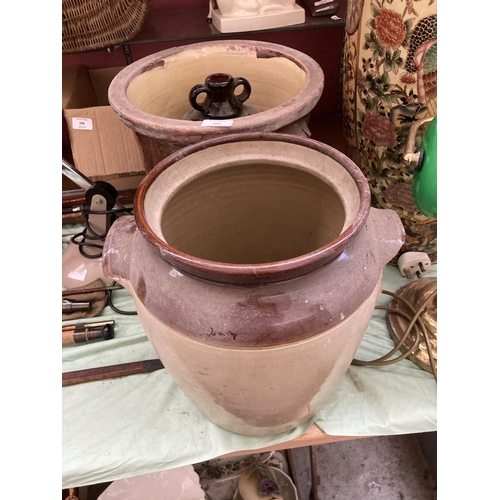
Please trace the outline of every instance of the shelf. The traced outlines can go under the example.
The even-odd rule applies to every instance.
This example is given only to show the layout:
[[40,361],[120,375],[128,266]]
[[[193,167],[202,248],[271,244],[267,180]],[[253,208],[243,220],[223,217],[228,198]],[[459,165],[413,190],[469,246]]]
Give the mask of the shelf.
[[330,15],[322,16],[312,16],[305,7],[305,23],[271,29],[239,33],[221,33],[207,20],[208,8],[199,8],[151,11],[138,35],[121,45],[131,45],[149,43],[197,40],[224,37],[235,38],[249,34],[304,30],[322,28],[345,27],[345,9],[344,0],[341,0],[339,11],[336,15],[341,19],[333,20]]

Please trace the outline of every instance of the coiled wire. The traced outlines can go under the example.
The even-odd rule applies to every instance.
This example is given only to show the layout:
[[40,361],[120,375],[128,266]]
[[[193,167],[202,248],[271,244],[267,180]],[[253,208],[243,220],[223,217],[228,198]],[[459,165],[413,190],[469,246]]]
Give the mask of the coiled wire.
[[[406,313],[395,308],[387,306],[376,306],[375,309],[385,310],[389,313],[394,313],[400,315],[410,322],[404,334],[400,340],[390,352],[379,358],[369,361],[362,361],[354,358],[351,364],[358,366],[387,366],[398,362],[409,357],[418,347],[420,343],[421,337],[423,337],[429,357],[429,361],[432,373],[437,383],[437,367],[432,352],[432,348],[429,337],[429,334],[421,317],[427,306],[438,292],[436,288],[417,311],[410,302],[396,293],[386,290],[382,290],[382,293],[393,297],[403,302],[410,310],[413,316]],[[392,359],[388,359],[397,352],[412,333],[414,332],[414,340],[412,346],[404,353]]]

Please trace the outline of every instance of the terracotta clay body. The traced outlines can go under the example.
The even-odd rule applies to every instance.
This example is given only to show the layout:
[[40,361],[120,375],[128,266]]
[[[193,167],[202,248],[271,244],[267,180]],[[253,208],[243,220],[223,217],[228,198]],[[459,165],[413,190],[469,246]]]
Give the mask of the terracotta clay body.
[[210,420],[228,430],[249,435],[262,435],[286,431],[308,420],[332,393],[349,366],[362,339],[380,293],[382,268],[397,252],[405,239],[401,222],[395,211],[370,208],[370,195],[366,179],[352,161],[329,146],[310,139],[283,134],[241,134],[200,142],[166,158],[147,176],[137,191],[134,216],[124,216],[113,224],[106,239],[103,261],[104,273],[124,285],[133,295],[144,330],[172,378]]
[[[294,49],[273,43],[239,40],[221,40],[191,44],[162,51],[139,60],[125,67],[110,84],[108,96],[110,104],[122,122],[133,130],[144,153],[144,164],[146,172],[170,154],[193,143],[227,134],[249,132],[281,132],[304,136],[311,136],[307,125],[309,114],[321,97],[324,86],[324,74],[318,63],[308,56]],[[230,126],[206,126],[183,118],[192,109],[189,99],[190,90],[213,73],[223,73],[247,79],[253,91],[244,105],[258,113],[245,113],[234,119]]]

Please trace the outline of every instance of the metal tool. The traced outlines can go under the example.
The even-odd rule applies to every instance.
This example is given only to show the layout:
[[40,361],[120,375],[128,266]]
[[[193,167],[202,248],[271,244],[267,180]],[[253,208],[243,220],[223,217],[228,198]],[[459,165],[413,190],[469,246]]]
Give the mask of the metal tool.
[[92,288],[76,288],[62,291],[62,297],[84,294],[102,292],[107,292],[124,289],[123,285],[111,285],[113,286],[108,286]]
[[90,307],[90,302],[86,301],[77,301],[73,299],[62,299],[62,312],[66,312],[67,313],[69,312],[84,311],[88,310]]
[[62,262],[63,271],[62,278],[62,285],[69,289],[83,286],[92,282],[99,278],[106,285],[110,285],[112,281],[104,276],[100,260],[106,235],[115,218],[126,214],[128,210],[122,205],[117,202],[118,194],[117,190],[109,183],[102,181],[93,182],[67,161],[62,158],[62,173],[80,187],[84,189],[86,202],[82,207],[82,214],[85,224],[83,231],[73,236],[69,245],[63,253]]
[[62,344],[65,345],[85,343],[100,340],[108,340],[114,337],[114,320],[109,320],[109,321],[90,323],[82,323],[62,326]]
[[[62,173],[69,179],[86,192],[87,191],[94,186],[94,182],[92,181],[74,166],[62,157]],[[116,202],[113,208],[116,210],[123,210],[126,208],[118,202]],[[123,212],[120,212],[116,214],[118,216]]]

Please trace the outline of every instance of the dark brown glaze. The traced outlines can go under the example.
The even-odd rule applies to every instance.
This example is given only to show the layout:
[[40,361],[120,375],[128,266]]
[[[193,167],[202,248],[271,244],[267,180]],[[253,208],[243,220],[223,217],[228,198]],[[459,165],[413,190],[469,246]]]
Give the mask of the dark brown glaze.
[[[134,216],[123,216],[115,222],[108,233],[103,251],[103,267],[105,274],[124,284],[144,306],[147,311],[170,329],[199,342],[231,347],[254,347],[275,346],[308,339],[330,329],[355,313],[377,287],[383,267],[398,251],[404,240],[404,233],[400,219],[394,211],[371,208],[369,189],[365,178],[353,162],[340,152],[320,142],[285,134],[235,134],[194,144],[175,153],[158,164],[146,177],[137,190],[134,206]],[[258,141],[267,145],[274,141],[286,149],[287,145],[300,145],[333,159],[354,181],[348,192],[356,201],[356,210],[350,216],[350,225],[331,241],[310,252],[287,259],[259,264],[232,264],[205,259],[181,252],[161,239],[151,228],[145,212],[145,200],[150,189],[159,186],[163,194],[163,180],[158,177],[177,162],[200,151],[209,152],[212,147],[233,143],[237,145],[244,141]],[[207,242],[194,230],[194,237],[204,248]],[[210,178],[203,171],[197,179]],[[180,216],[181,232],[186,221]],[[213,182],[228,178],[225,173]],[[279,168],[288,169],[295,170],[292,165]],[[260,183],[262,169],[256,177]],[[218,232],[214,241],[221,240]],[[250,219],[255,217],[252,209]]]
[[[182,334],[200,341],[224,346],[257,347],[277,345],[312,337],[336,325],[355,312],[376,287],[382,268],[400,246],[404,238],[401,223],[395,212],[372,208],[364,227],[336,259],[303,277],[269,284],[227,285],[194,277],[173,266],[151,247],[135,224],[133,216],[122,217],[114,223],[106,239],[103,257],[105,275],[126,279],[125,286],[131,288],[150,313],[160,321]],[[133,256],[134,266],[125,265]],[[125,235],[124,241],[120,242],[121,234]]]

